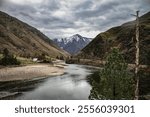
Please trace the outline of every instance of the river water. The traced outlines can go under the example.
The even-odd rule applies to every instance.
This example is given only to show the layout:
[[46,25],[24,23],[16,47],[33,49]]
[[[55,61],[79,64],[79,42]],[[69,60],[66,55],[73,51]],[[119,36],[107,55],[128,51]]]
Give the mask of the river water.
[[13,93],[18,92],[16,93],[20,95],[13,96],[9,96],[12,97],[8,99],[31,100],[87,100],[90,94],[91,86],[88,82],[87,79],[88,75],[90,75],[93,71],[97,70],[93,67],[82,65],[68,64],[70,65],[65,66],[65,73],[64,75],[51,77],[48,78],[35,81],[30,81],[22,82],[24,81],[16,82],[8,82],[2,87],[0,89],[5,88],[6,88],[6,91],[9,92]]

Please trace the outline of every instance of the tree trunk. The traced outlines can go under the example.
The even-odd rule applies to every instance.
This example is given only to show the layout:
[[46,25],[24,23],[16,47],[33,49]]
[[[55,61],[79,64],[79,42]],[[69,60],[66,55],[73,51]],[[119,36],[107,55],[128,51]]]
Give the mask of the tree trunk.
[[139,78],[138,74],[139,70],[139,11],[137,11],[137,13],[136,18],[137,16],[136,21],[136,54],[135,67],[135,72],[136,86],[135,95],[135,99],[139,100],[138,99],[139,95]]

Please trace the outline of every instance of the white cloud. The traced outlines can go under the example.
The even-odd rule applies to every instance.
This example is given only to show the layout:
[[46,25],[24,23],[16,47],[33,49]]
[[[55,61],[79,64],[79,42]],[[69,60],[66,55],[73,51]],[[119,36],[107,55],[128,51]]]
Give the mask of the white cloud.
[[65,16],[66,16],[66,12],[64,11],[54,11],[52,14],[52,16],[56,17],[61,18]]

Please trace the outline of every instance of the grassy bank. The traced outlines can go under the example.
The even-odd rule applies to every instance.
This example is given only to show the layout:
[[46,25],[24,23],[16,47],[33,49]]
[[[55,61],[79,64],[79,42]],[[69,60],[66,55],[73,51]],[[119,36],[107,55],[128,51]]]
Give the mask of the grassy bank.
[[35,64],[38,62],[35,62],[31,59],[21,57],[17,57],[17,60],[21,62],[21,66],[22,65]]
[[74,58],[70,58],[72,59],[67,59],[66,62],[68,64],[75,64],[88,65],[99,67],[103,66],[105,62],[97,59],[98,60],[92,59],[84,59]]

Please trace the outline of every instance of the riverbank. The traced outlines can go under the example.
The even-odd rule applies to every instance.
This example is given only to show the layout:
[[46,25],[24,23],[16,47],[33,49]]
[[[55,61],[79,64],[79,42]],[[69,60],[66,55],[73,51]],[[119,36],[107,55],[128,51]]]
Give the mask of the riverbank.
[[[148,65],[139,65],[139,79],[140,77],[139,86],[139,99],[141,99],[150,100],[150,84],[149,86],[150,82],[150,66]],[[71,64],[75,64],[84,65],[88,65],[100,67],[104,67],[105,61],[103,61],[96,59],[98,60],[94,59],[86,59],[72,58],[66,61],[68,62],[66,63]],[[135,64],[128,64],[128,69],[132,72],[134,72],[135,66]]]
[[[103,61],[99,59],[84,59],[74,58],[70,58],[72,59],[68,59],[66,62],[66,63],[71,64],[87,65],[99,67],[103,67],[106,62],[107,61]],[[150,71],[150,69],[148,65],[139,65],[140,69],[146,69]],[[130,69],[134,69],[135,68],[135,64],[128,64],[128,68]]]
[[103,67],[104,63],[102,62],[105,62],[100,60],[96,59],[98,60],[92,59],[88,59],[74,58],[69,58],[71,59],[67,59],[66,62],[68,64],[73,64],[86,65],[94,66],[99,67]]
[[0,69],[0,82],[5,81],[9,81],[24,80],[28,80],[38,78],[38,79],[40,78],[44,78],[50,76],[55,76],[64,74],[64,67],[63,65],[59,65],[58,63],[58,65],[44,64],[35,64],[33,65],[20,66],[16,67],[5,67]]

